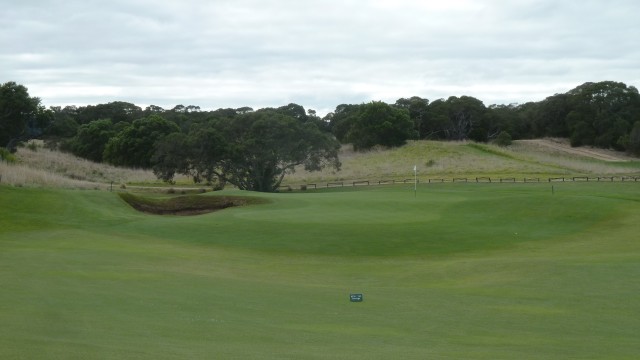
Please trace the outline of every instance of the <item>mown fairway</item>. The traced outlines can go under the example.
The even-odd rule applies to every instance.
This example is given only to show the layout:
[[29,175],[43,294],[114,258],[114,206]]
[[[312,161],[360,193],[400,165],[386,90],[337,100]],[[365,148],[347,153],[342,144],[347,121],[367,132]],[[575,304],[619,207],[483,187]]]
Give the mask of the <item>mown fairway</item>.
[[[550,184],[423,184],[414,198],[413,187],[402,185],[280,194],[225,193],[266,197],[271,202],[191,217],[145,215],[132,210],[116,194],[101,191],[53,190],[0,187],[0,359],[12,359],[499,359],[636,358],[640,349],[640,183],[557,183],[553,195]],[[349,303],[349,292],[364,293],[363,303]]]

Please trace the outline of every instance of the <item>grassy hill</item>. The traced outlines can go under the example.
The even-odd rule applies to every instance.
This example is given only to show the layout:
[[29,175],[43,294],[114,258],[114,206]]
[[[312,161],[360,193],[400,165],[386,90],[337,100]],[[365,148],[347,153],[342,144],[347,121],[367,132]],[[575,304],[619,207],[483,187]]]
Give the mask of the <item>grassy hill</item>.
[[[291,185],[340,181],[368,180],[376,183],[381,180],[401,180],[413,177],[413,165],[417,166],[420,180],[425,181],[430,178],[475,177],[511,177],[522,178],[572,176],[640,176],[640,160],[617,152],[586,148],[572,149],[565,140],[554,139],[517,141],[511,146],[503,148],[494,145],[462,142],[413,141],[402,147],[394,149],[376,149],[365,152],[353,152],[349,146],[344,146],[339,156],[343,164],[341,171],[305,172],[302,168],[284,178],[284,183]],[[45,149],[37,143],[18,151],[19,164],[14,166],[0,162],[0,183],[24,186],[37,185],[48,185],[56,187],[89,188],[105,188],[114,182],[117,187],[121,185],[163,185],[149,170],[120,168],[95,163],[66,154]],[[190,179],[178,176],[177,183],[182,186],[194,186]]]
[[[628,157],[621,153],[592,149],[587,152],[575,152],[565,141],[548,139],[536,141],[515,141],[513,146],[505,147],[469,142],[413,141],[400,148],[392,149],[378,149],[361,153],[350,151],[349,147],[344,146],[340,157],[343,164],[343,171],[337,172],[307,173],[301,170],[285,179],[290,183],[319,182],[347,180],[372,180],[413,178],[413,165],[418,167],[418,175],[422,179],[445,177],[518,177],[595,176],[619,176],[640,174],[640,160]],[[614,154],[607,158],[595,156],[599,154]]]

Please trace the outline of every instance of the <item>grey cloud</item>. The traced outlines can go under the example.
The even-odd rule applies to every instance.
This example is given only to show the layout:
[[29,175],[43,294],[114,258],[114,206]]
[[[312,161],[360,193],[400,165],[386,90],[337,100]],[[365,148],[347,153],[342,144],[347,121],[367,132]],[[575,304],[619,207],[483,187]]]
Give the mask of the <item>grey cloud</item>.
[[392,102],[401,97],[417,95],[432,99],[465,93],[480,98],[485,104],[534,101],[589,81],[614,80],[637,86],[640,81],[640,56],[636,44],[640,31],[635,17],[640,11],[640,3],[633,1],[561,1],[535,0],[511,1],[489,0],[476,1],[344,0],[282,1],[234,0],[163,2],[144,0],[110,2],[69,0],[17,2],[5,5],[0,16],[0,79],[23,83],[47,105],[97,103],[118,100],[169,107],[177,103],[197,104],[205,108],[251,106],[276,106],[290,102],[328,111],[339,104],[380,100]]

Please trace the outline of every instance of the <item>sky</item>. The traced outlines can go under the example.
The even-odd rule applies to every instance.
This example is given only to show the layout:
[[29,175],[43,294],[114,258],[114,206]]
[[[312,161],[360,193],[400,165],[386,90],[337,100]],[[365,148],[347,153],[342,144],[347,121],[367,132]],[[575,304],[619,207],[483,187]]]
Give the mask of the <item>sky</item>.
[[431,100],[464,95],[477,97],[487,105],[539,101],[587,82],[610,80],[640,86],[640,0],[301,0],[119,0],[103,1],[81,0],[0,0],[0,83],[14,81],[27,87],[31,96],[39,97],[45,106],[85,105],[124,101],[143,107],[154,104],[169,110],[176,105],[195,105],[207,110],[248,106],[257,109],[295,103],[324,115],[339,105],[382,101],[393,104],[397,99],[418,96]]

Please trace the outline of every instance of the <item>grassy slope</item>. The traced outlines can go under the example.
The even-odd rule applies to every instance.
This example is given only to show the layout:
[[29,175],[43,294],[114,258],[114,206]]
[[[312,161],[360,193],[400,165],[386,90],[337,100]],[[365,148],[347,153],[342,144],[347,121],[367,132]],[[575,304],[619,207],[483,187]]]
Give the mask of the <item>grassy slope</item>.
[[[521,179],[525,177],[594,176],[611,176],[640,175],[640,161],[608,162],[557,150],[528,141],[517,141],[511,147],[503,148],[492,145],[462,142],[411,141],[404,147],[385,150],[377,149],[362,153],[354,153],[349,146],[344,146],[339,156],[343,164],[342,171],[336,173],[328,169],[322,172],[307,173],[302,169],[284,178],[285,184],[293,185],[342,181],[367,180],[375,182],[382,180],[402,180],[413,177],[413,166],[417,165],[419,178],[424,181],[430,178],[477,177],[515,177]],[[0,182],[17,186],[42,186],[76,188],[109,188],[113,181],[117,189],[121,184],[133,185],[160,186],[166,185],[156,179],[151,171],[118,168],[104,164],[97,164],[63,153],[52,151],[36,146],[37,152],[25,147],[18,150],[19,165],[10,165],[0,162]],[[180,186],[193,185],[191,179],[182,176],[175,179]]]
[[413,177],[413,166],[417,165],[419,178],[425,181],[429,178],[476,177],[516,177],[521,180],[525,177],[590,176],[607,176],[638,175],[640,171],[640,161],[618,162],[608,162],[539,147],[526,142],[517,142],[512,146],[504,148],[493,145],[464,142],[411,141],[403,147],[389,150],[374,150],[362,153],[354,153],[344,146],[340,157],[343,164],[343,170],[335,173],[330,170],[311,173],[300,170],[284,179],[286,183],[293,184],[347,180],[368,180],[373,181],[393,179],[400,180]]
[[[115,195],[107,192],[0,188],[0,332],[0,358],[51,359],[289,358],[330,359],[447,358],[505,359],[594,358],[632,358],[638,354],[640,251],[637,235],[640,230],[638,183],[556,184],[553,196],[548,184],[463,184],[421,185],[415,199],[411,188],[400,186],[353,191],[335,190],[322,193],[257,195],[270,198],[271,203],[193,217],[161,217],[137,213]],[[364,292],[364,303],[348,303],[348,293]]]

